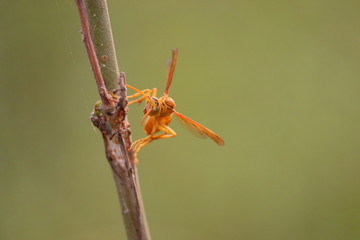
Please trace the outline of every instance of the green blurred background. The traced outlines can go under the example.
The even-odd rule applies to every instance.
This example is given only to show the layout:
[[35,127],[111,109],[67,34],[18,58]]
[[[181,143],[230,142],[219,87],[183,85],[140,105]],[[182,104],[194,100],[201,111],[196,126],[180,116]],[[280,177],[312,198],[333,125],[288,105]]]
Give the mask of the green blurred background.
[[[171,93],[177,102],[177,110],[215,131],[225,139],[225,147],[217,147],[212,141],[195,138],[175,121],[170,126],[179,134],[176,138],[153,143],[140,153],[139,174],[153,240],[243,239],[250,240],[339,240],[360,239],[360,158],[360,1],[235,1],[120,1],[110,0],[109,6],[120,69],[126,72],[128,83],[141,88],[157,87],[161,93],[165,86],[165,62],[171,55],[171,48],[179,47],[179,58]],[[101,136],[90,124],[89,115],[98,96],[88,59],[81,40],[79,19],[74,2],[69,0],[33,1],[18,0],[0,2],[0,99],[2,104],[0,144],[0,240],[41,239],[67,240],[126,239],[114,184],[105,156]],[[131,106],[130,113],[134,140],[144,136],[140,124],[142,106]]]

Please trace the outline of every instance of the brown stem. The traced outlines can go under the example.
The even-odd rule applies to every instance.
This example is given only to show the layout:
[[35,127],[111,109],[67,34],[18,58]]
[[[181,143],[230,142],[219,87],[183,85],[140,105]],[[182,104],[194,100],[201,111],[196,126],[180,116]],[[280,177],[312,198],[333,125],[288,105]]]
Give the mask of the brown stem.
[[[136,165],[134,161],[132,152],[128,151],[131,145],[130,130],[127,118],[127,106],[125,80],[125,74],[121,72],[119,77],[114,78],[109,75],[104,75],[104,70],[102,73],[99,63],[99,59],[106,62],[117,63],[111,32],[111,30],[105,31],[109,34],[99,37],[91,37],[101,33],[102,31],[95,32],[90,31],[95,28],[89,26],[96,26],[96,28],[110,28],[110,23],[107,10],[106,0],[76,0],[79,12],[82,27],[83,39],[90,61],[98,89],[102,102],[95,105],[91,118],[92,123],[100,130],[104,141],[106,157],[111,168],[116,185],[128,240],[149,240],[151,239],[147,223],[140,190]],[[114,86],[118,86],[119,97],[108,94],[114,90]],[[93,41],[101,41],[102,54],[96,54],[96,51],[101,51],[94,46],[99,46],[99,42],[94,43]],[[89,23],[89,16],[96,17]],[[93,12],[97,12],[97,14],[88,14]]]

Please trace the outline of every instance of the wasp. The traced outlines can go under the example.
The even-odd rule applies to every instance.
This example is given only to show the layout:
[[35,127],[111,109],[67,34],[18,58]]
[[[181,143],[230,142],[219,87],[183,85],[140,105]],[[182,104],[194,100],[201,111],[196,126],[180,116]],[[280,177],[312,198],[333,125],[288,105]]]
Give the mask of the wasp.
[[168,126],[174,115],[188,128],[197,135],[204,138],[209,138],[222,147],[224,144],[224,140],[218,135],[209,129],[175,110],[176,105],[174,99],[169,96],[169,91],[172,81],[176,65],[178,53],[178,49],[174,48],[172,51],[172,59],[167,65],[167,81],[163,96],[159,98],[156,97],[157,92],[157,88],[147,89],[141,91],[129,85],[125,85],[129,88],[137,92],[136,93],[127,97],[128,99],[135,98],[139,98],[129,102],[129,105],[136,103],[140,103],[145,100],[145,106],[143,111],[144,115],[141,121],[144,130],[147,136],[132,143],[129,149],[133,151],[135,160],[138,163],[137,155],[142,148],[155,140],[171,138],[176,136],[176,132]]

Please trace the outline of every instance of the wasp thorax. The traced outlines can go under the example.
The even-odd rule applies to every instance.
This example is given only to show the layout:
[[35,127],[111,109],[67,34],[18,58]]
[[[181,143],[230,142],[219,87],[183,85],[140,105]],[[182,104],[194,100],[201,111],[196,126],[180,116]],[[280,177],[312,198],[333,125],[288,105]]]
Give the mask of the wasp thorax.
[[167,106],[168,107],[172,109],[174,109],[176,105],[174,100],[172,98],[168,97],[165,99],[165,103]]

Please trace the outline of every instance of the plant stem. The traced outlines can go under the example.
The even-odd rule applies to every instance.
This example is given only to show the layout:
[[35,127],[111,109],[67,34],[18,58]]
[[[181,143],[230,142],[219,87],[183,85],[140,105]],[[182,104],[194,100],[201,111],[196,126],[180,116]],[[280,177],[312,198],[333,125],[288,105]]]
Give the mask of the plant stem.
[[101,71],[104,78],[105,84],[109,91],[113,91],[119,88],[118,83],[116,80],[119,76],[119,72],[112,32],[108,9],[106,0],[84,0],[88,16],[89,24],[91,26],[90,31],[92,38],[96,51],[96,55],[100,62]]
[[[127,106],[125,80],[125,73],[118,74],[117,62],[107,7],[106,0],[76,0],[79,12],[81,23],[84,43],[87,50],[92,68],[102,102],[95,105],[91,118],[92,123],[101,131],[105,147],[105,154],[112,171],[122,209],[123,218],[128,240],[149,240],[151,239],[147,223],[140,190],[136,165],[134,161],[132,152],[127,151],[131,146],[130,130],[127,118]],[[112,97],[109,93],[115,90],[120,90],[118,98]],[[108,67],[100,68],[99,62]]]

